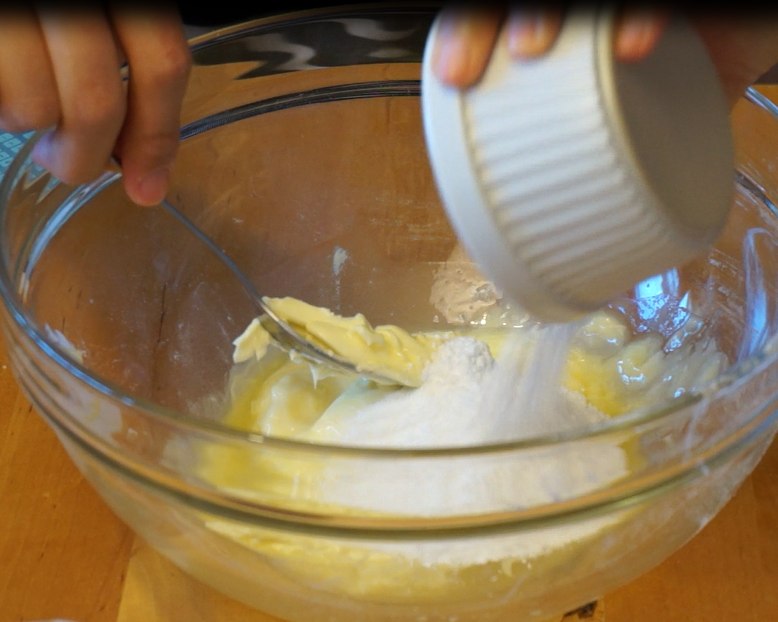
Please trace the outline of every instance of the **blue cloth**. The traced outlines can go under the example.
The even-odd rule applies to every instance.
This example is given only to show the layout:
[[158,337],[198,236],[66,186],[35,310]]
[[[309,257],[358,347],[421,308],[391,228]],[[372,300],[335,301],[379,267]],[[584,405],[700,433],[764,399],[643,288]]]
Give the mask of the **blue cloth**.
[[17,134],[4,132],[0,132],[0,178],[4,175],[11,162],[22,146],[30,136],[34,133],[32,132]]

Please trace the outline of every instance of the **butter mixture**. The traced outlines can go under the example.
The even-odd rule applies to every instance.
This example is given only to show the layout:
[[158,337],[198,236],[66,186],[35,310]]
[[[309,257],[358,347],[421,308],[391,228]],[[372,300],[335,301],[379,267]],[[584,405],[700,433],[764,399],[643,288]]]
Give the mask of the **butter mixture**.
[[[438,336],[421,334],[413,335],[398,327],[389,325],[373,328],[362,314],[347,318],[339,316],[327,309],[313,306],[293,298],[266,298],[265,301],[269,308],[303,337],[324,349],[356,364],[358,370],[364,372],[375,372],[402,385],[419,387],[424,368],[429,361],[436,342],[440,340]],[[245,332],[236,340],[234,360],[237,364],[253,357],[261,360],[265,355],[271,338],[258,321],[254,320]]]
[[[235,342],[234,363],[257,362],[242,396],[232,395],[236,404],[253,390],[249,408],[235,408],[228,416],[229,423],[271,436],[288,436],[315,442],[396,448],[477,445],[557,432],[660,403],[688,391],[696,391],[722,372],[728,361],[713,339],[696,340],[688,338],[702,332],[703,323],[692,315],[670,339],[656,333],[635,335],[625,319],[610,310],[599,311],[581,326],[508,328],[466,327],[446,331],[411,334],[396,326],[371,326],[363,315],[347,318],[292,298],[266,299],[266,303],[286,322],[322,347],[358,364],[358,369],[373,371],[397,380],[398,386],[381,385],[362,378],[357,379],[278,350],[269,355],[270,337],[256,319]],[[532,424],[519,429],[515,437],[506,436],[504,428],[493,429],[482,423],[495,418],[495,395],[504,399],[508,416]],[[435,430],[411,440],[405,420]],[[445,426],[432,423],[438,413],[445,415]],[[367,427],[354,428],[365,421],[377,427],[371,434]],[[464,428],[461,435],[447,431],[446,426]],[[518,395],[525,387],[535,397]],[[397,441],[385,426],[396,428]],[[417,416],[406,417],[410,411],[424,411]],[[510,350],[498,366],[502,350]],[[549,360],[549,352],[556,353],[556,363]]]
[[[506,328],[465,322],[445,331],[411,334],[396,326],[371,326],[363,315],[346,318],[291,298],[265,300],[276,314],[318,345],[396,381],[398,385],[380,384],[313,363],[275,347],[257,320],[235,342],[230,409],[224,421],[234,427],[309,443],[402,449],[485,445],[579,428],[692,391],[722,372],[728,361],[692,316],[675,335],[637,334],[619,313],[604,309],[579,326]],[[572,499],[607,487],[627,475],[632,461],[640,459],[635,446],[597,438],[535,452],[497,454],[491,459],[430,462],[420,471],[419,463],[397,460],[390,470],[365,461],[349,466],[321,455],[304,460],[235,454],[228,448],[211,448],[199,470],[216,486],[289,508],[392,516],[437,517],[505,511]],[[570,564],[585,542],[608,535],[621,519],[617,514],[567,525],[499,536],[436,542],[333,541],[326,538],[277,533],[224,520],[210,522],[209,528],[264,555],[269,564],[318,589],[386,602],[450,601],[469,593],[507,589],[517,571]],[[455,317],[490,307],[493,303],[464,307]],[[446,297],[439,286],[432,295]]]

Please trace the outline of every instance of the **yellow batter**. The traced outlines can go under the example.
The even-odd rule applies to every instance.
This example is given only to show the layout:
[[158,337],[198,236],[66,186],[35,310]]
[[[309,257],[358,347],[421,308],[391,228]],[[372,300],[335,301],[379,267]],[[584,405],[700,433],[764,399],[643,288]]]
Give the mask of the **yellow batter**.
[[[516,573],[528,573],[521,580],[526,585],[546,574],[579,562],[586,541],[607,536],[616,519],[612,517],[570,531],[571,543],[552,550],[539,550],[536,556],[510,554],[510,546],[531,550],[533,538],[543,538],[542,532],[532,533],[527,545],[507,542],[505,559],[467,563],[425,563],[414,557],[415,550],[274,532],[224,520],[210,521],[209,528],[259,553],[258,563],[265,563],[312,589],[378,602],[409,603],[436,602],[461,602],[514,589]],[[346,415],[400,393],[417,390],[401,386],[381,385],[311,364],[272,345],[260,322],[253,322],[235,343],[236,370],[232,377],[230,409],[223,422],[236,428],[310,442],[331,442],[326,426],[316,425],[337,410]],[[660,335],[634,335],[623,317],[603,310],[581,328],[568,355],[562,383],[604,414],[611,417],[678,392],[663,381],[668,372],[687,373],[680,383],[688,389],[720,372],[727,361],[712,342],[695,351],[664,352]],[[276,314],[320,346],[357,363],[361,369],[378,372],[404,385],[419,386],[424,369],[442,343],[457,336],[456,331],[413,335],[396,326],[371,326],[362,314],[348,319],[292,298],[266,300]],[[363,507],[340,504],[327,508],[321,486],[327,486],[327,455],[295,459],[266,452],[240,453],[228,447],[216,447],[203,456],[200,474],[217,486],[277,506],[345,514],[370,512]],[[466,328],[457,333],[484,339],[492,352],[497,354],[510,331]]]
[[[469,335],[486,342],[496,359],[511,329],[476,328],[412,334],[397,326],[387,325],[373,327],[363,315],[343,317],[293,298],[266,298],[265,303],[295,330],[324,349],[355,363],[358,369],[373,372],[397,381],[398,387],[383,387],[336,373],[328,368],[311,364],[292,355],[266,357],[272,339],[256,319],[235,342],[234,362],[238,364],[251,360],[268,361],[254,383],[257,390],[249,418],[244,408],[235,408],[227,417],[228,423],[268,434],[286,436],[301,432],[300,421],[313,422],[345,391],[374,394],[360,399],[361,403],[383,397],[387,392],[400,390],[399,385],[420,386],[423,370],[441,343],[456,336]],[[595,314],[581,328],[569,351],[563,386],[584,396],[589,404],[608,416],[614,416],[674,396],[668,389],[662,396],[662,381],[669,369],[673,371],[677,386],[693,389],[716,376],[726,366],[726,358],[716,349],[715,342],[709,343],[691,359],[689,349],[668,353],[663,350],[664,339],[658,334],[634,335],[626,320],[611,311],[604,310]]]

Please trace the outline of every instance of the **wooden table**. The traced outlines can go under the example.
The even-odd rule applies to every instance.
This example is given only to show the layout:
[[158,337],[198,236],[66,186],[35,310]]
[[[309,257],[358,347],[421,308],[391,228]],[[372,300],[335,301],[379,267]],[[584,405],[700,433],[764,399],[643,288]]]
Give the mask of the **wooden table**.
[[[187,578],[136,539],[133,533],[113,514],[74,467],[54,436],[21,394],[8,367],[6,353],[0,349],[0,622],[18,622],[62,618],[82,622],[222,622],[270,622]],[[728,506],[693,541],[653,571],[604,599],[604,610],[596,617],[611,622],[767,622],[777,619],[778,604],[778,444],[774,445]],[[170,601],[190,605],[198,617],[187,617],[186,610],[165,611]]]

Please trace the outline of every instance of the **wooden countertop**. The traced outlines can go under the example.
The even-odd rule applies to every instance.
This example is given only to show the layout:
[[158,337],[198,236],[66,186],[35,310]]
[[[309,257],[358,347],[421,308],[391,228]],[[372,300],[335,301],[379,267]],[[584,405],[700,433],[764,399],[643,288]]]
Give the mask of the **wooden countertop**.
[[[82,622],[171,622],[180,620],[210,622],[271,622],[267,617],[256,615],[188,579],[135,538],[134,534],[112,513],[75,468],[53,434],[21,394],[7,364],[6,352],[0,349],[0,622],[19,622],[60,618]],[[775,620],[778,605],[778,443],[774,445],[726,508],[691,542],[655,570],[631,584],[604,597],[604,609],[594,618],[608,622],[726,622],[737,620],[758,622]],[[189,603],[198,616],[190,617],[180,608],[173,614],[165,610],[165,602]]]

